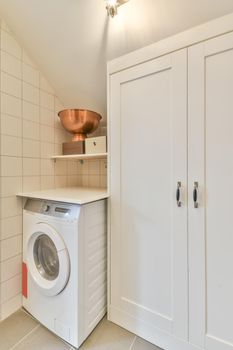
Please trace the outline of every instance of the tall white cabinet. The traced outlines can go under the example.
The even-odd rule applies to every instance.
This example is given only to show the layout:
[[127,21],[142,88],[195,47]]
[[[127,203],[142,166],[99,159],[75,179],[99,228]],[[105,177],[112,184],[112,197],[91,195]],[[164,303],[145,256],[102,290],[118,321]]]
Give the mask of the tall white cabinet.
[[194,208],[192,200],[189,201],[188,219],[189,235],[189,261],[190,273],[189,284],[190,296],[189,301],[190,319],[190,341],[200,347],[209,350],[233,350],[233,344],[233,201],[233,66],[233,32],[194,46],[188,49],[189,66],[188,71],[189,97],[189,130],[188,135],[189,145],[188,166],[190,199],[192,195],[194,182],[199,181],[198,208]]
[[[139,318],[152,329],[157,328],[169,333],[173,333],[183,338],[187,338],[188,317],[187,228],[187,205],[186,201],[187,179],[187,50],[185,49],[126,70],[113,76],[111,80],[111,135],[111,252],[111,314],[121,321],[126,317]],[[173,193],[179,181],[181,183],[180,192],[181,207],[176,205]]]
[[233,32],[196,44],[187,42],[184,48],[175,50],[171,53],[159,55],[155,46],[155,59],[150,50],[140,51],[131,56],[127,56],[113,63],[109,71],[109,99],[110,203],[109,252],[110,256],[109,273],[109,319],[165,349],[172,350],[204,349],[209,350],[233,350],[233,184]]

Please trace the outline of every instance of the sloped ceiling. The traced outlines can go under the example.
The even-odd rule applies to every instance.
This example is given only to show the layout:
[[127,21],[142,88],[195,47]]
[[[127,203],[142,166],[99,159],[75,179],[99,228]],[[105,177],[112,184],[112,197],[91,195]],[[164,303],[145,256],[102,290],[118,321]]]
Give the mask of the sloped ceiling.
[[67,107],[80,107],[92,109],[106,116],[106,61],[174,34],[217,17],[233,12],[233,0],[131,0],[119,9],[119,15],[113,19],[106,16],[105,0],[0,0],[0,15],[5,19],[12,30],[47,77],[59,97]]

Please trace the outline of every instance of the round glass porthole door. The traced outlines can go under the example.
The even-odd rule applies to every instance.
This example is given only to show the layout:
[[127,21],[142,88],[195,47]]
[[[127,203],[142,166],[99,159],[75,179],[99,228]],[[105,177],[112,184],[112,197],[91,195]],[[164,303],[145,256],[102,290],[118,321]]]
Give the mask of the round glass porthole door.
[[39,222],[33,229],[28,241],[27,248],[27,266],[33,281],[42,294],[49,296],[54,296],[60,293],[65,287],[69,279],[70,271],[70,261],[68,252],[62,237],[50,226]]
[[44,235],[46,234],[42,234],[37,237],[37,238],[34,244],[33,253],[34,257],[34,261],[37,269],[43,278],[47,279],[47,280],[51,281],[55,280],[58,276],[59,272],[59,259],[57,250],[55,245],[48,235]]

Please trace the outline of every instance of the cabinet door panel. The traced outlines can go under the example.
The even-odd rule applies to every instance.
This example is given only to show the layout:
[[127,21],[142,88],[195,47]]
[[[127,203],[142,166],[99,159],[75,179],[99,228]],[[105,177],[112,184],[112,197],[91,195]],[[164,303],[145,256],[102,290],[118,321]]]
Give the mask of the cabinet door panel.
[[[113,75],[110,84],[110,174],[111,214],[111,282],[110,319],[114,321],[114,309],[129,314],[138,320],[138,328],[141,322],[146,322],[152,326],[185,339],[187,338],[187,287],[187,204],[186,200],[187,176],[187,56],[186,49],[176,53],[162,57]],[[175,195],[178,180],[182,182],[181,195],[182,207],[177,206]]]
[[[233,145],[233,50],[233,35],[229,34],[191,48],[189,52],[190,62],[190,96],[190,119],[189,140],[190,144],[189,171],[189,180],[191,185],[195,181],[199,181],[201,194],[199,209],[194,209],[191,201],[189,219],[190,231],[190,323],[190,337],[192,342],[209,350],[226,350],[233,349],[233,333],[232,325],[233,303],[232,297],[233,293],[233,211],[232,207],[233,187],[233,159],[232,155]],[[197,147],[193,147],[195,143],[199,143]],[[199,164],[197,160],[200,155]],[[197,286],[200,287],[196,293]]]

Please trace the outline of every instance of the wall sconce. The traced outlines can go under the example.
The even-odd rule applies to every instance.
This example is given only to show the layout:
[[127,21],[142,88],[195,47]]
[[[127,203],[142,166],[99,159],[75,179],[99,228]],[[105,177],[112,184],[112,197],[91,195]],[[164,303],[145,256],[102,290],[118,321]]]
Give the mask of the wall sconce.
[[129,1],[130,0],[105,0],[106,2],[106,8],[108,15],[111,15],[109,16],[114,17],[118,12],[118,7]]

